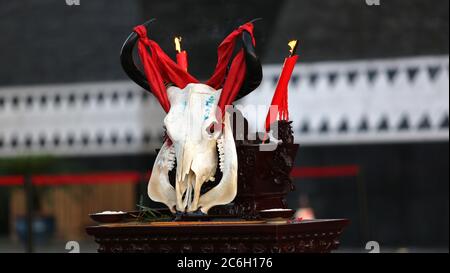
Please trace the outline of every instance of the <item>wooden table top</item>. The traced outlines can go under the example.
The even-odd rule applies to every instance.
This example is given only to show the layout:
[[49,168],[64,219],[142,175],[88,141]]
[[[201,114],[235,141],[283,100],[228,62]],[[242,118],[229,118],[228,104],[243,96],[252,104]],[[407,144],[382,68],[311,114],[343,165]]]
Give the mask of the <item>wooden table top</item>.
[[89,235],[114,234],[146,234],[167,233],[181,234],[185,232],[200,234],[206,232],[211,234],[236,233],[269,233],[288,232],[309,231],[324,232],[342,229],[350,222],[346,219],[322,219],[320,220],[305,220],[298,222],[273,222],[261,220],[255,221],[238,220],[222,221],[202,221],[156,222],[131,222],[119,223],[103,224],[87,227],[86,230]]

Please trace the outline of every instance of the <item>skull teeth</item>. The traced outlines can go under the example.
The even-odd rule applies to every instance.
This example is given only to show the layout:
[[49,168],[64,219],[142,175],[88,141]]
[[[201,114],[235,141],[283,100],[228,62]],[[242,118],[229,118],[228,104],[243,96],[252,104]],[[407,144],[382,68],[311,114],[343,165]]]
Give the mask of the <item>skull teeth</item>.
[[168,153],[168,168],[170,172],[174,167],[176,158],[175,153],[175,149],[173,145],[171,146],[170,147]]
[[225,157],[224,150],[224,143],[223,134],[219,139],[218,137],[217,143],[219,158],[219,165],[221,172],[223,172],[224,166],[224,161]]

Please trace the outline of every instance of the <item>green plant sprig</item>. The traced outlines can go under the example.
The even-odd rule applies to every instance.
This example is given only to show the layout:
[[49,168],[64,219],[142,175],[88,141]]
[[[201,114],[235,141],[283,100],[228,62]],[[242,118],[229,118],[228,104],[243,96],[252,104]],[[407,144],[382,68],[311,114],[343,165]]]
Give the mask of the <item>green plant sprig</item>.
[[173,217],[170,215],[164,214],[154,209],[153,209],[139,204],[135,205],[139,208],[139,213],[136,215],[131,215],[135,217],[136,217],[138,221],[143,222],[167,221],[172,220]]

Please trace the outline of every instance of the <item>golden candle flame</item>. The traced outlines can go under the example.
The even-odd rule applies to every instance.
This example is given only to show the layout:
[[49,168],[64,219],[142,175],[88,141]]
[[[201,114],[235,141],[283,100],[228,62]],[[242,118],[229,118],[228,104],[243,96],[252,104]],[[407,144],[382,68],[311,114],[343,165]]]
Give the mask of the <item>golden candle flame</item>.
[[174,38],[175,48],[178,53],[182,52],[181,51],[181,45],[182,37],[176,37]]
[[289,53],[290,51],[290,56],[294,55],[296,52],[297,47],[298,43],[298,40],[293,40],[289,41],[288,45],[290,48]]

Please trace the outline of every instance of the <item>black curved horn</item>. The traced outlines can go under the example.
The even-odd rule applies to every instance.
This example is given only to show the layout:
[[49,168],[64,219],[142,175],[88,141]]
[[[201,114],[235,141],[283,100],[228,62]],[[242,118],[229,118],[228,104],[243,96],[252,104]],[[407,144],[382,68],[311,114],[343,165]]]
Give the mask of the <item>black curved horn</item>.
[[[137,67],[134,61],[133,56],[133,50],[135,45],[139,38],[139,36],[134,32],[132,32],[125,41],[121,49],[120,54],[120,59],[122,67],[126,73],[133,81],[144,89],[152,92],[152,91],[145,76]],[[142,24],[148,28],[150,24],[157,19],[152,19]]]
[[260,84],[263,76],[262,71],[262,67],[258,56],[253,45],[251,35],[247,31],[243,31],[242,36],[242,40],[243,46],[246,65],[246,74],[244,82],[238,94],[235,99],[235,101],[247,95],[257,88]]

